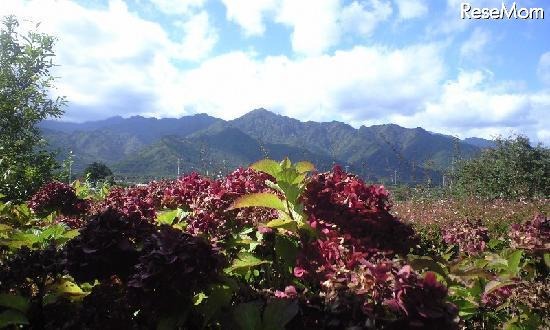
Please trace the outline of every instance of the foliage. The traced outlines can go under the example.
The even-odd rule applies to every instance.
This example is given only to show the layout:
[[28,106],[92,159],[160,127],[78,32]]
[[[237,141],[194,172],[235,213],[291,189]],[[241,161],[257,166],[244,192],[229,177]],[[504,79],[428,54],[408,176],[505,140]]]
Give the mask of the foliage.
[[48,35],[37,32],[33,30],[26,34],[19,33],[19,23],[14,16],[3,17],[0,35],[0,172],[0,193],[5,194],[5,199],[21,201],[25,199],[44,183],[51,179],[53,170],[56,164],[51,154],[44,150],[44,142],[41,138],[37,125],[42,120],[49,117],[60,117],[63,112],[61,108],[64,103],[64,99],[59,97],[54,99],[50,99],[50,91],[53,87],[54,78],[51,71],[54,65],[51,59],[54,55],[53,48],[55,39]]
[[110,178],[113,174],[110,168],[105,165],[104,163],[98,162],[94,162],[90,164],[89,164],[84,171],[84,176],[86,176],[90,181],[95,183],[100,181],[104,181]]
[[88,207],[88,203],[85,200],[78,198],[75,189],[69,185],[61,182],[52,181],[41,187],[31,198],[28,204],[30,209],[38,215],[41,216],[45,216],[53,212],[57,211],[62,215],[69,216],[82,214],[86,212]]
[[463,162],[455,174],[456,178],[456,192],[476,196],[481,196],[491,198],[550,197],[550,149],[540,145],[532,148],[527,137],[520,136],[513,138],[496,138],[496,147],[482,151],[481,157]]
[[[549,220],[544,214],[523,223],[503,222],[502,227],[486,224],[487,212],[478,218],[447,210],[461,221],[424,217],[420,223],[413,218],[400,220],[393,215],[389,192],[384,187],[369,185],[337,166],[328,172],[318,173],[310,162],[275,161],[266,159],[217,179],[193,173],[172,181],[153,182],[139,187],[115,188],[98,195],[87,183],[76,182],[72,187],[59,183],[48,183],[29,203],[37,212],[22,204],[0,204],[0,316],[0,327],[17,325],[50,329],[70,328],[191,329],[407,329],[510,328],[535,329],[549,325]],[[73,213],[75,231],[58,215],[76,201],[84,201],[90,206],[81,213]],[[493,205],[491,210],[512,212],[513,202]]]

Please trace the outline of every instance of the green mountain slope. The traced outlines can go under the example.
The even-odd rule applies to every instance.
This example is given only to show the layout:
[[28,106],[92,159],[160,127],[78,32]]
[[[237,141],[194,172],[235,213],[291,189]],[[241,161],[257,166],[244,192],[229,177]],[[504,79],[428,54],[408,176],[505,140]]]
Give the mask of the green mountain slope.
[[[181,173],[192,171],[215,173],[225,172],[238,166],[245,166],[263,157],[281,159],[287,156],[294,160],[312,160],[320,170],[329,169],[335,162],[373,181],[421,182],[429,179],[437,183],[442,179],[442,172],[458,157],[473,157],[480,151],[478,147],[449,136],[429,132],[421,128],[410,129],[391,124],[356,128],[341,122],[305,122],[272,113],[264,109],[257,109],[235,120],[225,121],[202,114],[174,119],[156,119],[137,116],[125,119],[118,117],[100,121],[77,124],[47,121],[41,124],[44,135],[54,149],[60,150],[59,157],[63,158],[71,149],[75,156],[75,171],[77,172],[93,161],[103,161],[114,169],[117,175],[147,177],[176,176],[178,159]],[[477,139],[478,144],[487,140]]]

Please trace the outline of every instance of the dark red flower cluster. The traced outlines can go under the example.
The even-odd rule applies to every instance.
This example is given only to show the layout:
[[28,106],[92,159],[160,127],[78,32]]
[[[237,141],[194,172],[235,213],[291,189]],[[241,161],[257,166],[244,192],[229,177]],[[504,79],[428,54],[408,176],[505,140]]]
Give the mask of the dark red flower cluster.
[[79,282],[92,282],[96,279],[102,280],[107,279],[114,275],[122,279],[128,278],[133,271],[133,266],[137,263],[141,246],[145,238],[149,236],[155,229],[154,225],[144,220],[137,219],[129,220],[116,209],[108,209],[102,213],[92,217],[81,231],[79,236],[70,241],[65,247],[66,266],[70,274]]
[[223,178],[218,180],[213,180],[203,177],[196,173],[185,176],[176,181],[172,187],[165,190],[163,201],[163,205],[170,207],[183,207],[193,210],[193,214],[188,220],[188,231],[195,234],[202,233],[217,234],[227,233],[227,226],[235,224],[251,224],[272,219],[277,215],[271,210],[264,210],[253,208],[227,211],[230,205],[240,196],[251,193],[264,192],[270,190],[264,182],[268,179],[272,179],[269,175],[249,169],[238,169]]
[[194,171],[193,173],[184,176],[173,182],[173,184],[165,189],[162,200],[162,205],[168,208],[174,209],[178,207],[190,208],[193,209],[198,197],[206,193],[207,190],[213,181],[211,179],[204,177]]
[[111,190],[105,200],[96,206],[96,210],[101,211],[108,208],[116,210],[131,220],[145,220],[154,221],[156,214],[156,205],[160,203],[151,192],[148,186],[137,186],[124,189],[122,188],[115,188]]
[[320,281],[342,266],[352,269],[361,258],[365,258],[382,252],[388,254],[408,252],[413,240],[414,231],[410,227],[394,218],[389,212],[388,192],[381,186],[367,185],[358,177],[343,172],[340,167],[336,166],[331,172],[315,174],[308,183],[302,198],[305,212],[309,215],[309,224],[319,232],[319,238],[312,243],[305,242],[297,262],[298,274],[320,275]]
[[43,290],[47,280],[55,277],[63,272],[63,267],[62,256],[53,243],[43,250],[32,250],[25,246],[20,249],[8,259],[4,263],[0,264],[0,293],[4,293],[7,288],[17,289],[21,293],[29,297],[33,297],[37,289]]
[[165,196],[165,191],[168,189],[172,189],[176,183],[176,181],[170,180],[162,180],[160,181],[152,181],[147,184],[147,188],[149,196],[152,200],[156,208],[163,208],[163,200]]
[[518,248],[534,252],[550,252],[550,219],[540,214],[531,221],[528,221],[521,225],[517,224],[513,225],[509,235],[511,239],[511,248]]
[[513,283],[508,285],[502,286],[482,295],[482,300],[481,300],[485,307],[490,308],[495,308],[501,305],[507,301],[512,294],[516,285],[517,284]]
[[488,228],[484,226],[481,220],[470,220],[453,224],[442,230],[443,239],[446,244],[458,246],[460,252],[472,255],[480,253],[484,251],[489,240]]
[[[377,212],[390,210],[391,206],[388,199],[389,195],[383,186],[367,185],[361,179],[354,175],[344,172],[340,166],[334,166],[331,172],[322,173],[318,173],[313,176],[307,186],[305,195],[303,199],[305,204],[311,209],[315,206],[320,206],[321,210],[316,210],[316,215],[326,215],[319,218],[329,218],[334,215],[334,211],[330,211],[331,206],[335,206],[341,211],[346,211],[347,215],[370,215]],[[347,219],[343,219],[341,225],[346,225]],[[333,220],[338,223],[338,218]]]
[[438,282],[434,273],[428,271],[422,278],[412,271],[409,266],[405,266],[397,273],[394,291],[394,298],[384,302],[395,312],[405,316],[405,319],[394,323],[392,327],[403,329],[407,328],[428,329],[458,329],[458,310],[456,306],[446,301],[447,293],[447,288]]
[[80,216],[70,216],[60,215],[55,218],[55,223],[58,223],[63,224],[67,226],[72,229],[78,229],[84,226],[86,222],[86,221],[85,217]]
[[119,280],[115,277],[103,281],[92,288],[91,293],[84,298],[82,303],[82,307],[74,317],[68,320],[65,318],[63,326],[57,328],[80,329],[145,329],[144,324],[139,325],[137,319],[134,315],[135,311],[132,303],[129,299],[126,286]]
[[70,185],[56,181],[47,183],[43,186],[33,195],[28,203],[29,207],[39,216],[46,216],[52,212],[57,211],[64,215],[70,216],[83,214],[88,210],[89,206],[86,200],[78,198],[74,189]]
[[207,242],[202,239],[165,225],[161,227],[146,239],[137,264],[128,283],[130,293],[138,304],[150,312],[166,313],[168,310],[181,311],[182,307],[190,304],[192,296],[214,281],[223,263]]
[[[416,328],[421,329],[457,329],[458,311],[454,305],[447,302],[447,288],[437,281],[434,273],[427,273],[423,278],[407,265],[401,267],[399,263],[382,258],[375,262],[363,260],[354,270],[342,269],[337,270],[331,278],[322,283],[325,300],[324,305],[330,317],[330,322],[341,328],[355,327],[366,324],[377,324],[377,328],[402,329]],[[362,311],[361,315],[351,311]]]

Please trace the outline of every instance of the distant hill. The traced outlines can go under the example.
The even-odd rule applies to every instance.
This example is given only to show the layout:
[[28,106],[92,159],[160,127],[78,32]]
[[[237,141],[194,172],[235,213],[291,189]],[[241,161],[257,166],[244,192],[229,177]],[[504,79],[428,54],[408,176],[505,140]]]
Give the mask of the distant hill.
[[342,122],[303,122],[262,109],[256,109],[237,119],[226,121],[202,114],[178,118],[157,119],[138,116],[128,118],[114,117],[99,121],[80,123],[71,123],[55,121],[43,121],[40,126],[52,149],[59,151],[59,158],[63,159],[71,149],[75,156],[75,171],[81,171],[88,164],[94,161],[102,161],[109,165],[117,175],[136,177],[172,177],[176,175],[178,159],[181,173],[192,171],[206,172],[210,174],[229,171],[239,166],[245,166],[261,158],[281,159],[288,156],[293,160],[309,160],[315,163],[320,170],[328,170],[335,162],[372,181],[424,182],[428,178],[436,183],[441,180],[443,171],[458,157],[474,157],[483,147],[483,139],[468,139],[464,142],[449,136],[429,132],[421,128],[408,129],[392,124],[355,128]]
[[495,141],[475,137],[471,137],[463,140],[465,143],[484,149],[490,148],[494,148],[496,145]]

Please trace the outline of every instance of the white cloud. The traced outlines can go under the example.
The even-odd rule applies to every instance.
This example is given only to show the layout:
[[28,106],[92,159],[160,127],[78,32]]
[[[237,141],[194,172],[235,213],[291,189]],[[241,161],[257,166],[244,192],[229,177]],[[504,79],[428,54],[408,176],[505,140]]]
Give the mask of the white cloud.
[[293,31],[291,35],[291,42],[294,51],[308,55],[315,55],[320,54],[338,42],[340,35],[338,20],[338,15],[340,8],[339,0],[304,0],[300,1],[290,0],[284,0],[276,18],[277,22],[282,23],[291,27]]
[[368,1],[370,8],[368,7],[364,1],[362,2],[355,1],[343,8],[340,15],[340,19],[344,32],[356,33],[356,32],[363,36],[370,36],[377,26],[382,22],[387,20],[391,15],[393,11],[390,3],[388,2],[377,0]]
[[399,19],[405,20],[424,17],[428,12],[428,7],[423,1],[419,0],[395,0],[398,7],[399,15]]
[[173,15],[189,14],[193,9],[199,9],[203,7],[206,0],[150,0],[160,11],[166,14]]
[[538,65],[537,72],[538,77],[540,81],[544,84],[548,86],[550,86],[550,51],[541,55]]
[[247,36],[262,35],[265,31],[265,27],[264,20],[266,13],[275,9],[277,5],[277,0],[256,0],[252,1],[248,0],[222,0],[226,8],[226,16],[227,20],[235,22],[242,27]]
[[478,59],[478,61],[480,57],[485,57],[486,48],[491,40],[491,36],[490,32],[482,28],[477,27],[471,34],[469,38],[465,40],[460,49],[460,54],[462,58],[471,59]]
[[501,85],[492,81],[490,73],[479,71],[470,72],[461,72],[456,80],[451,80],[444,84],[439,100],[426,102],[425,109],[411,116],[398,115],[391,117],[391,121],[407,126],[416,126],[420,125],[430,130],[456,135],[463,137],[474,136],[489,138],[497,134],[506,135],[520,132],[528,134],[534,140],[549,142],[547,133],[550,126],[550,121],[545,114],[547,108],[550,104],[550,93],[521,93],[509,88],[507,84]]
[[[177,94],[181,97],[181,104],[177,109],[197,109],[226,119],[235,118],[257,107],[265,107],[295,117],[306,120],[330,120],[337,118],[351,120],[363,120],[367,118],[379,118],[395,112],[417,111],[425,98],[430,98],[443,76],[443,65],[439,56],[440,49],[433,45],[407,47],[400,50],[393,50],[381,47],[357,47],[348,51],[338,51],[332,56],[325,55],[292,60],[286,56],[268,57],[260,60],[248,53],[235,52],[215,57],[205,61],[197,68],[181,74],[172,84],[179,86]],[[175,116],[174,108],[159,109],[154,115],[163,116]]]
[[[267,12],[276,20],[292,28],[292,41],[296,51],[310,56],[274,56],[262,58],[252,53],[239,51],[208,57],[218,38],[207,13],[197,9],[190,15],[182,15],[178,28],[183,30],[183,38],[177,42],[171,39],[160,24],[142,19],[128,9],[123,1],[112,0],[106,9],[88,9],[73,2],[40,0],[36,1],[10,1],[0,8],[0,15],[11,13],[43,22],[39,30],[57,35],[59,39],[56,50],[57,75],[61,77],[56,83],[59,95],[67,95],[69,102],[68,120],[95,119],[115,115],[129,115],[136,114],[172,117],[201,112],[227,119],[235,118],[254,108],[263,107],[303,120],[343,120],[356,125],[393,122],[410,127],[421,126],[434,131],[465,136],[477,135],[485,138],[497,133],[507,134],[511,130],[529,133],[533,139],[550,143],[550,123],[546,112],[550,105],[549,91],[524,92],[514,83],[506,84],[493,81],[490,72],[465,71],[447,82],[446,64],[443,60],[445,49],[439,44],[422,44],[399,48],[376,46],[362,46],[325,53],[347,34],[369,35],[382,21],[360,23],[362,18],[375,20],[385,15],[368,16],[378,10],[389,17],[391,8],[383,1],[352,2],[345,7],[335,0],[317,1],[314,14],[308,6],[314,2],[300,1],[289,2],[283,7],[263,11],[259,20],[249,25],[252,32],[264,23]],[[540,80],[548,82],[549,57],[547,53],[540,57],[538,73]],[[197,60],[190,69],[187,62],[185,70],[174,63],[182,59]],[[479,47],[462,46],[464,55],[475,53]]]
[[390,2],[386,0],[373,0],[355,1],[345,6],[342,0],[256,0],[252,2],[244,0],[222,0],[226,7],[226,15],[227,19],[236,23],[243,29],[245,36],[257,36],[265,33],[265,21],[269,20],[289,27],[293,30],[290,37],[293,50],[298,53],[306,55],[319,55],[338,44],[342,37],[349,35],[357,35],[363,37],[370,36],[376,27],[382,22],[387,20],[392,15],[392,8]]
[[170,91],[164,81],[155,71],[175,73],[177,69],[171,64],[171,60],[197,60],[206,56],[218,40],[217,32],[210,26],[207,12],[200,12],[181,20],[178,26],[183,30],[181,43],[171,40],[166,32],[158,23],[145,20],[130,11],[124,1],[114,0],[110,1],[106,9],[91,9],[83,7],[73,2],[40,0],[41,1],[10,1],[10,6],[0,8],[0,15],[15,14],[23,21],[28,19],[41,23],[39,30],[59,37],[55,49],[56,55],[55,62],[60,65],[54,73],[61,78],[56,82],[57,89],[54,94],[67,96],[69,103],[68,120],[83,120],[118,114],[122,115],[143,113],[165,105],[163,98],[172,96],[160,91],[159,85]]
[[181,22],[178,25],[182,27],[185,35],[182,44],[175,47],[176,52],[175,57],[192,60],[198,60],[208,55],[218,41],[218,33],[212,26],[209,21],[209,15],[205,10],[189,18],[188,20]]

